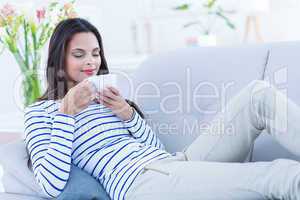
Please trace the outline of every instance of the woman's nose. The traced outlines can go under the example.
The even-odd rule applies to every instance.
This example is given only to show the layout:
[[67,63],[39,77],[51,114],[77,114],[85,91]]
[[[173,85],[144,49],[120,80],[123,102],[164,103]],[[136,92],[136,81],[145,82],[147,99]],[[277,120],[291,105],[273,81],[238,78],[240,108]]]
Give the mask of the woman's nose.
[[88,65],[92,65],[95,64],[95,58],[92,56],[88,56],[86,60],[86,64]]

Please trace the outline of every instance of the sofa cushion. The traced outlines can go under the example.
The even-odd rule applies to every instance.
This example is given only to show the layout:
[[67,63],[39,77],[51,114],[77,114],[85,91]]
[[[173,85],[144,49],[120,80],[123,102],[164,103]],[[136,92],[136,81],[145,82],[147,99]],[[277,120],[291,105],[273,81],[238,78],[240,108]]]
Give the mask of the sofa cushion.
[[35,180],[32,172],[27,166],[28,157],[24,143],[21,139],[17,142],[6,144],[0,146],[0,163],[3,167],[3,184],[5,192],[25,195],[34,196],[42,198],[46,198],[42,191],[38,185]]
[[[3,183],[5,190],[6,194],[1,194],[8,199],[18,198],[22,199],[49,199],[42,191],[36,182],[32,173],[27,166],[28,157],[26,151],[25,145],[23,141],[18,141],[18,142],[7,144],[0,146],[0,164],[4,167]],[[87,173],[75,166],[72,166],[69,179],[63,191],[57,200],[108,200],[110,199],[106,192],[103,188],[101,184],[95,179]]]
[[33,196],[27,195],[18,194],[8,193],[0,193],[0,199],[3,200],[41,200],[41,198]]

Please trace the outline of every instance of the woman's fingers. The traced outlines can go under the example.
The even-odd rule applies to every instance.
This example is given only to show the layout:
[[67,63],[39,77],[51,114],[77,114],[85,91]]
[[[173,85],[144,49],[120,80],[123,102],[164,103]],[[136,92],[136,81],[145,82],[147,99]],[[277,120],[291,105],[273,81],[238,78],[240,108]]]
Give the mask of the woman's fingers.
[[110,86],[107,88],[112,91],[116,96],[120,96],[120,95],[119,91],[114,87]]
[[99,103],[109,108],[112,108],[112,105],[103,100],[104,99],[99,98],[97,99]]
[[101,91],[100,90],[99,94],[109,98],[113,100],[118,101],[120,100],[119,96],[114,93],[110,90],[109,89],[105,89]]
[[105,105],[105,106],[109,105],[108,106],[117,110],[117,109],[121,109],[119,108],[122,104],[123,103],[121,98],[118,96],[114,95],[109,92],[99,92],[98,94],[98,98],[99,102]]
[[106,103],[113,104],[114,100],[111,98],[100,93],[98,97],[99,99],[100,100],[101,100]]
[[121,113],[126,111],[126,101],[120,96],[118,95],[120,94],[117,89],[110,87],[109,87],[97,93],[98,97],[98,102],[109,108],[111,108],[115,114]]

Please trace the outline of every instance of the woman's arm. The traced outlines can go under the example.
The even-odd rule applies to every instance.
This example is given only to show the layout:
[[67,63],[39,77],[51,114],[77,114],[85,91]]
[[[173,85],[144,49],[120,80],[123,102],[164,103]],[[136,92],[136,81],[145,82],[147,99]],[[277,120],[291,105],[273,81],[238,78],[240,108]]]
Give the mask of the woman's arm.
[[136,139],[140,142],[143,143],[153,146],[154,146],[160,149],[165,150],[165,148],[163,144],[157,136],[152,130],[150,126],[147,123],[138,113],[134,108],[134,110],[133,115],[131,119],[123,122],[124,124],[130,132],[134,137]]
[[109,87],[98,93],[98,101],[102,104],[111,109],[123,122],[125,126],[132,135],[136,139],[140,142],[156,147],[163,150],[166,149],[162,143],[146,122],[140,115],[137,111],[139,109],[136,104],[131,103],[126,100],[122,97],[117,89],[113,87]]
[[58,113],[52,118],[45,110],[42,106],[32,106],[25,109],[25,141],[31,160],[35,177],[39,185],[48,196],[53,198],[58,196],[64,188],[68,180],[71,166],[71,158],[74,127],[75,121],[73,117],[69,115]]

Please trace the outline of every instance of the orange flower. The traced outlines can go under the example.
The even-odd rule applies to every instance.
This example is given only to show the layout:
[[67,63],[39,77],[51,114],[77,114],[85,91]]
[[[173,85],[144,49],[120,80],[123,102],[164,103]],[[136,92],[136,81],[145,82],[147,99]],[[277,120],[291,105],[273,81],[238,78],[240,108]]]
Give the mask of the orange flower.
[[67,10],[71,9],[73,7],[72,3],[67,3],[65,4],[64,5],[64,9]]
[[12,15],[8,15],[10,16],[7,16],[6,20],[7,24],[11,25],[14,19]]
[[70,18],[74,18],[78,17],[77,13],[74,11],[70,11],[72,12],[67,13],[67,17]]

